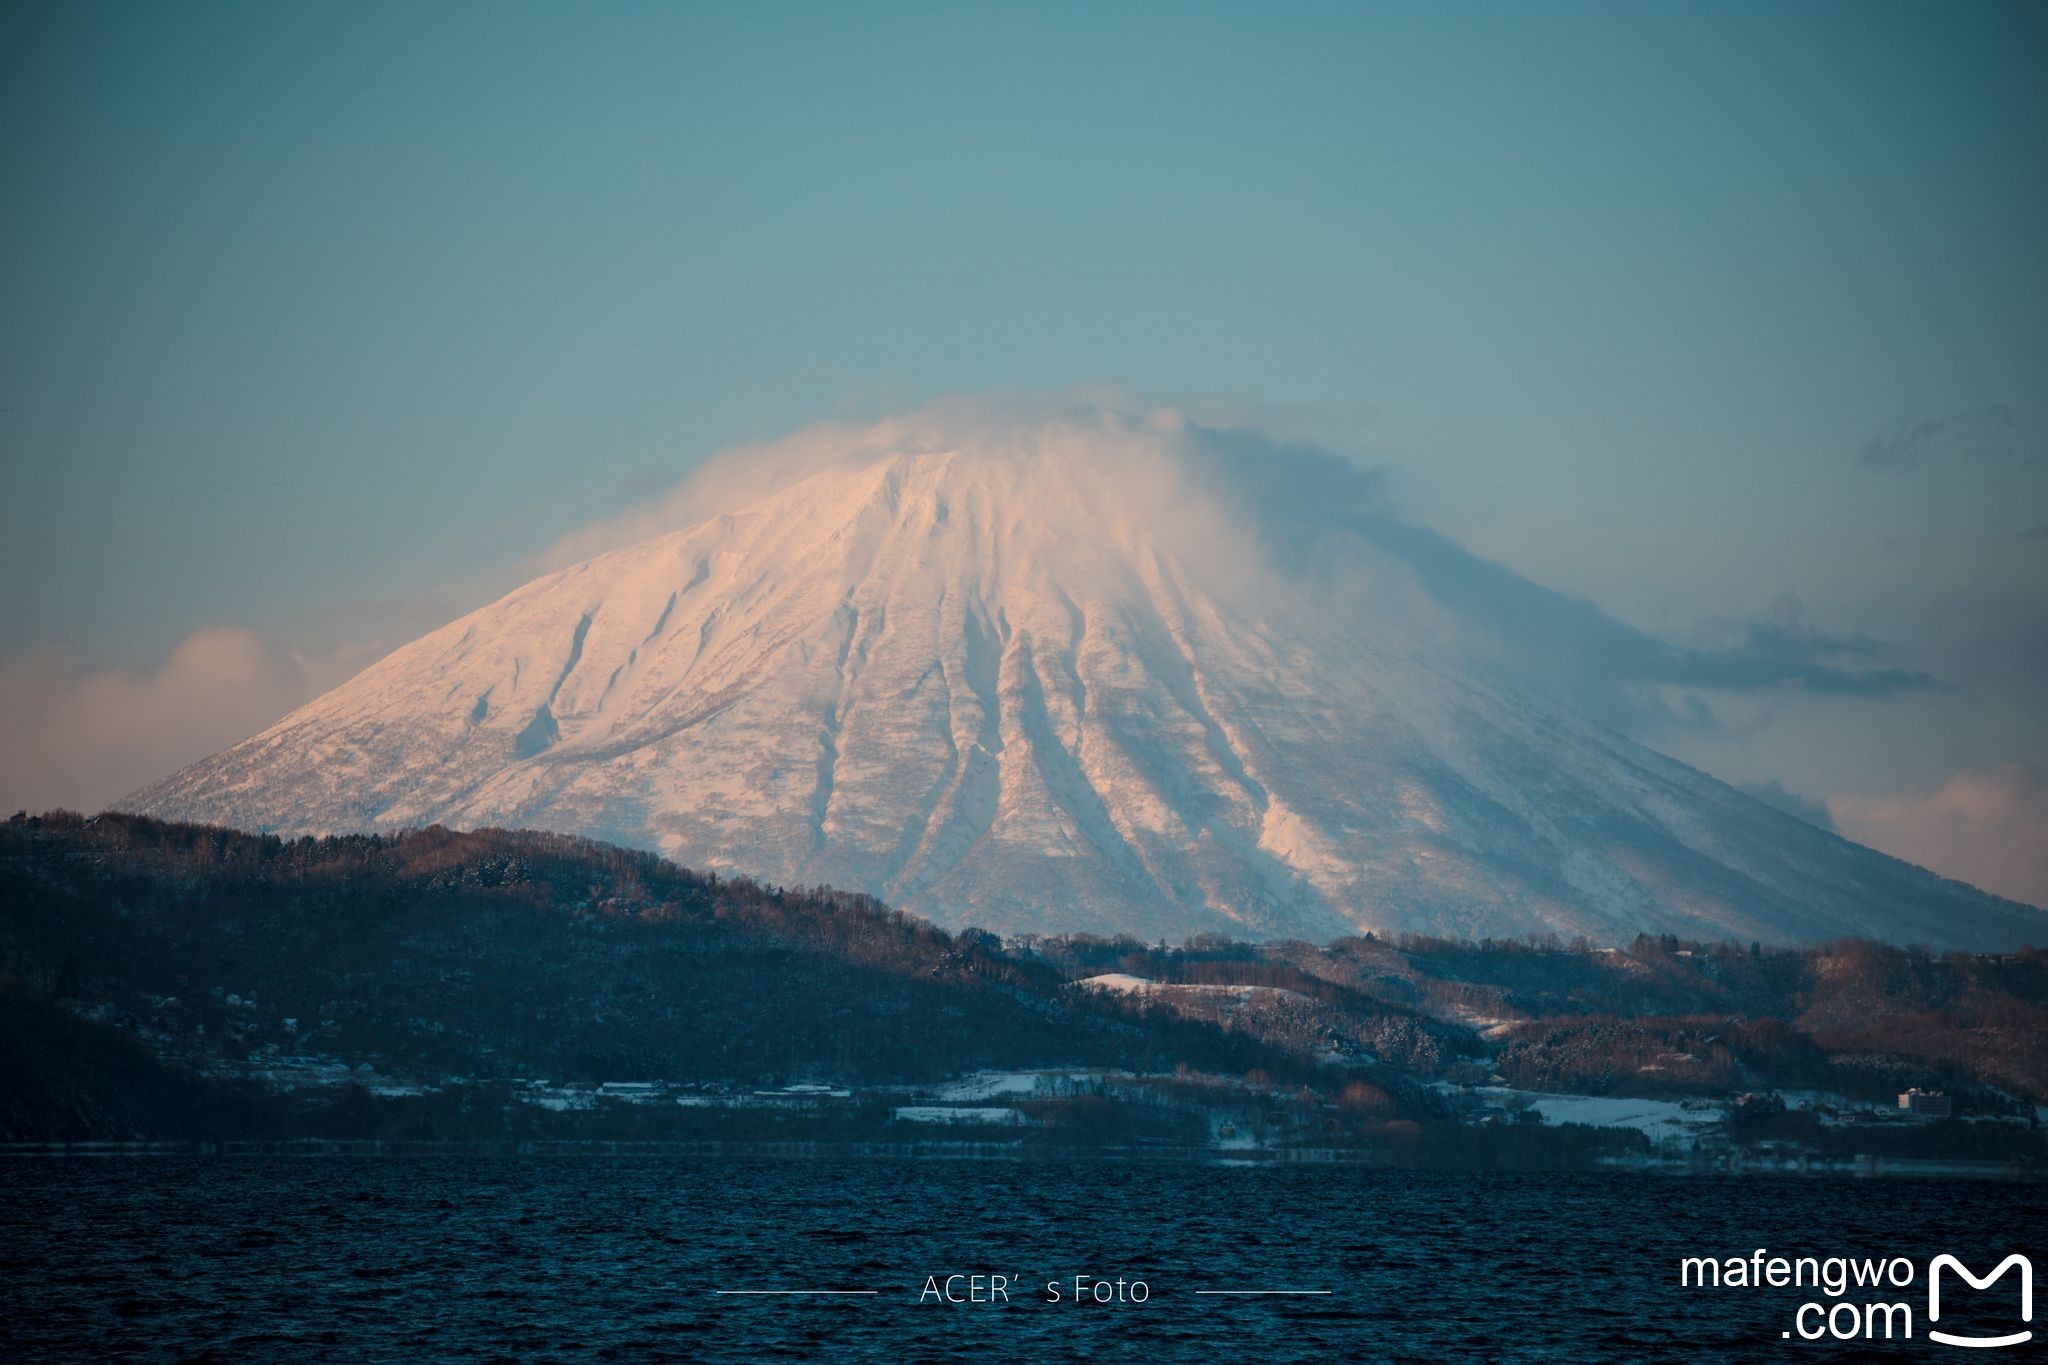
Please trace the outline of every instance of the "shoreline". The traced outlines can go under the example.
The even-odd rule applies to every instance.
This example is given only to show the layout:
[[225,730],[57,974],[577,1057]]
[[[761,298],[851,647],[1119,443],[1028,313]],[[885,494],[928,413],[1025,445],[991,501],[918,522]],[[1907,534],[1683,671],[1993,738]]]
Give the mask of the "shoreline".
[[0,1160],[151,1158],[261,1158],[344,1159],[449,1157],[554,1160],[612,1158],[742,1160],[936,1160],[1026,1164],[1081,1161],[1190,1166],[1342,1166],[1394,1171],[1493,1174],[1603,1174],[1668,1176],[1768,1176],[1816,1179],[1936,1179],[2041,1183],[2048,1171],[2016,1162],[1864,1157],[1830,1160],[1720,1152],[1694,1159],[1606,1158],[1585,1166],[1428,1166],[1399,1163],[1384,1152],[1349,1148],[1224,1149],[1162,1146],[1029,1146],[1001,1143],[949,1142],[598,1140],[251,1139],[218,1141],[109,1141],[0,1143]]

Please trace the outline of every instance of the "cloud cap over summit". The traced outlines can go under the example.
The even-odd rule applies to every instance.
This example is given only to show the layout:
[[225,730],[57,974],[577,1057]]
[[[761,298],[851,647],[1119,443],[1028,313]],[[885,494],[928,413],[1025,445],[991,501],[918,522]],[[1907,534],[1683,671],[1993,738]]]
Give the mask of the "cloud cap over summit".
[[1172,410],[1020,403],[937,407],[868,428],[822,430],[715,463],[637,522],[603,532],[625,543],[559,569],[405,648],[254,738],[136,795],[139,810],[289,831],[488,824],[565,829],[652,848],[697,866],[864,889],[946,923],[1023,930],[1326,937],[1365,928],[1498,936],[1545,930],[1615,940],[1645,929],[1786,941],[1859,932],[1932,943],[2039,937],[2040,916],[1858,848],[1634,744],[1517,677],[1518,628],[1546,614],[1573,624],[1589,657],[1609,656],[1607,704],[1632,706],[1638,685],[1917,687],[1924,680],[1865,667],[1868,652],[1790,630],[1712,653],[1658,644],[1401,520],[1370,476],[1323,452],[1195,423]]

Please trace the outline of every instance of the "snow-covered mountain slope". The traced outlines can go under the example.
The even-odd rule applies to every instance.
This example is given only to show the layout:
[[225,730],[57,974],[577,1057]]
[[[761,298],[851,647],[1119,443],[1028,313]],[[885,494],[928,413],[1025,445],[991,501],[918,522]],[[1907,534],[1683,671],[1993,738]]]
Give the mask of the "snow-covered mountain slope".
[[1195,488],[1165,442],[1132,435],[1117,448],[1056,426],[967,448],[909,443],[814,465],[695,523],[546,576],[408,646],[254,738],[176,774],[123,803],[149,813],[290,833],[425,825],[546,827],[655,849],[691,866],[863,889],[946,924],[1022,930],[1324,937],[1370,928],[1488,937],[1548,930],[1613,942],[1644,930],[1786,942],[1858,933],[1904,941],[1985,946],[2048,941],[2043,916],[1830,836],[1497,679],[1440,642],[1392,567],[1338,581],[1283,575],[1227,504]]

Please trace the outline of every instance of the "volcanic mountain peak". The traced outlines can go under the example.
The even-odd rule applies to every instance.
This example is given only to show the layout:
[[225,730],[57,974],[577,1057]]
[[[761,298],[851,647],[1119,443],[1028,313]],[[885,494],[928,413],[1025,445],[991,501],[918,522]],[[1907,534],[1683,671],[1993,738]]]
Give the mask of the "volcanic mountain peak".
[[653,848],[694,866],[866,890],[945,923],[1022,930],[1324,937],[1370,928],[1498,937],[1543,930],[1613,941],[1643,930],[1782,941],[1859,933],[1922,942],[2002,944],[2008,927],[2039,942],[2043,917],[1825,834],[1495,677],[1437,639],[1413,576],[1386,555],[1356,544],[1339,574],[1304,563],[1190,448],[1172,419],[1006,428],[960,443],[899,427],[740,494],[748,469],[713,470],[676,528],[550,574],[404,648],[266,731],[135,796],[126,804],[155,814],[297,833],[444,823],[541,827]]

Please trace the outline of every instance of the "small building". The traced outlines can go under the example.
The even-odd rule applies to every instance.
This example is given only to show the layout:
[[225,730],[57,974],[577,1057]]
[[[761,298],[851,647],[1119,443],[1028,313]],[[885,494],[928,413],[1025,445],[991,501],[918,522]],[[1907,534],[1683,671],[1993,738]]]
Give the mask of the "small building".
[[1916,1117],[1937,1118],[1950,1118],[1953,1112],[1951,1098],[1944,1093],[1913,1088],[1898,1095],[1898,1109]]

